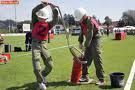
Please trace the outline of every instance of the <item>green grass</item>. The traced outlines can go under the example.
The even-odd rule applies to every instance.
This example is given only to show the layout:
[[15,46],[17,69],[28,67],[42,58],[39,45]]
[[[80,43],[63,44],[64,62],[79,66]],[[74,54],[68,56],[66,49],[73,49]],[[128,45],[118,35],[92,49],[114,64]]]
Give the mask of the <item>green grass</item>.
[[[131,36],[128,36],[126,40],[120,40],[122,41],[117,40],[113,40],[113,36],[108,37],[104,36],[103,38],[102,49],[102,54],[104,67],[105,73],[105,79],[107,83],[106,87],[102,88],[99,87],[94,84],[84,85],[76,85],[76,86],[66,82],[66,81],[70,79],[71,72],[72,68],[72,57],[68,49],[69,48],[64,48],[60,49],[50,50],[50,52],[53,58],[54,63],[54,67],[51,73],[47,78],[48,84],[49,85],[47,90],[100,90],[104,89],[109,90],[121,90],[124,88],[111,88],[110,85],[110,81],[109,74],[113,72],[123,72],[125,75],[125,81],[127,80],[133,61],[135,58],[135,37]],[[36,83],[34,82],[36,81],[33,72],[31,57],[31,52],[12,52],[11,54],[12,56],[12,60],[7,64],[0,63],[0,90],[35,90]],[[24,40],[24,36],[19,36],[21,37],[4,37],[6,40],[5,44],[10,44],[13,46],[18,46],[23,48],[21,49],[25,49]],[[50,49],[59,47],[67,45],[66,44],[66,39],[64,35],[60,35],[55,37],[55,39],[51,41],[52,42],[48,44],[48,48]],[[92,65],[89,69],[89,76],[97,80],[97,78],[95,74],[95,69],[93,63]],[[72,44],[76,44],[76,48],[78,43],[77,40],[77,36],[72,36],[70,40]],[[131,90],[135,90],[135,85],[133,84]]]

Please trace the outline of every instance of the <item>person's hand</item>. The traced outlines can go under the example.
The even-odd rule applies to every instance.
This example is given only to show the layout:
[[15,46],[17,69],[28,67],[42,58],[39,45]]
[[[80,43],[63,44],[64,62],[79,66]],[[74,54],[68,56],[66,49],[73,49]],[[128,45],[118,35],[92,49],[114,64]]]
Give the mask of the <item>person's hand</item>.
[[44,4],[49,5],[53,7],[59,7],[47,1],[40,1]]
[[79,48],[83,51],[81,52],[85,52],[86,48],[82,45],[84,44],[79,44]]
[[53,7],[59,7],[51,3],[46,3],[49,5]]
[[48,4],[48,1],[44,0],[42,0],[40,1],[44,4]]
[[83,49],[83,44],[79,44],[79,48],[82,49]]
[[67,27],[66,32],[69,33],[69,29]]

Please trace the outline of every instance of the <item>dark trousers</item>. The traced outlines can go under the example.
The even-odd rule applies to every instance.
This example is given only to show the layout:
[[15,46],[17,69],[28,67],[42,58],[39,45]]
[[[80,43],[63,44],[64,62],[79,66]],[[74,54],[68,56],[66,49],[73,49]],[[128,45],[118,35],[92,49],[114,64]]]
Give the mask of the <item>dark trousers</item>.
[[31,50],[31,46],[32,40],[30,39],[26,39],[25,42],[26,51],[30,51]]
[[104,79],[104,73],[102,64],[101,51],[100,50],[101,44],[100,40],[101,42],[100,38],[93,38],[91,43],[89,47],[86,49],[84,57],[84,60],[88,62],[85,64],[83,64],[82,75],[87,75],[88,73],[88,69],[92,62],[93,60],[94,62],[95,68],[96,70],[96,74],[99,80],[102,79]]

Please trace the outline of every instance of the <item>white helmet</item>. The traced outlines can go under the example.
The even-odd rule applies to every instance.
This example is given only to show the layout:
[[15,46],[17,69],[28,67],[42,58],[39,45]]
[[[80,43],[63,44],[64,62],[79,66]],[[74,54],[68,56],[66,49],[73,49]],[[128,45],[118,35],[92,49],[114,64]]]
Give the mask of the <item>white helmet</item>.
[[83,16],[87,14],[87,11],[85,9],[81,8],[77,8],[74,12],[75,19],[76,21],[80,21],[81,20]]
[[51,7],[49,5],[41,9],[37,12],[36,13],[37,17],[44,19],[46,19],[47,22],[53,21],[52,20],[53,15]]

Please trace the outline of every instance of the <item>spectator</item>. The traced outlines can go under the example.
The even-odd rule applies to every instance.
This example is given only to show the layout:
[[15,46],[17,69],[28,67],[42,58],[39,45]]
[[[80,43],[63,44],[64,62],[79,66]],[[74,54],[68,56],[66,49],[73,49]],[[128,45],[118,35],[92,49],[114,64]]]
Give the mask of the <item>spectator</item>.
[[31,46],[32,38],[31,31],[29,32],[27,32],[25,36],[25,41],[26,51],[31,51]]

